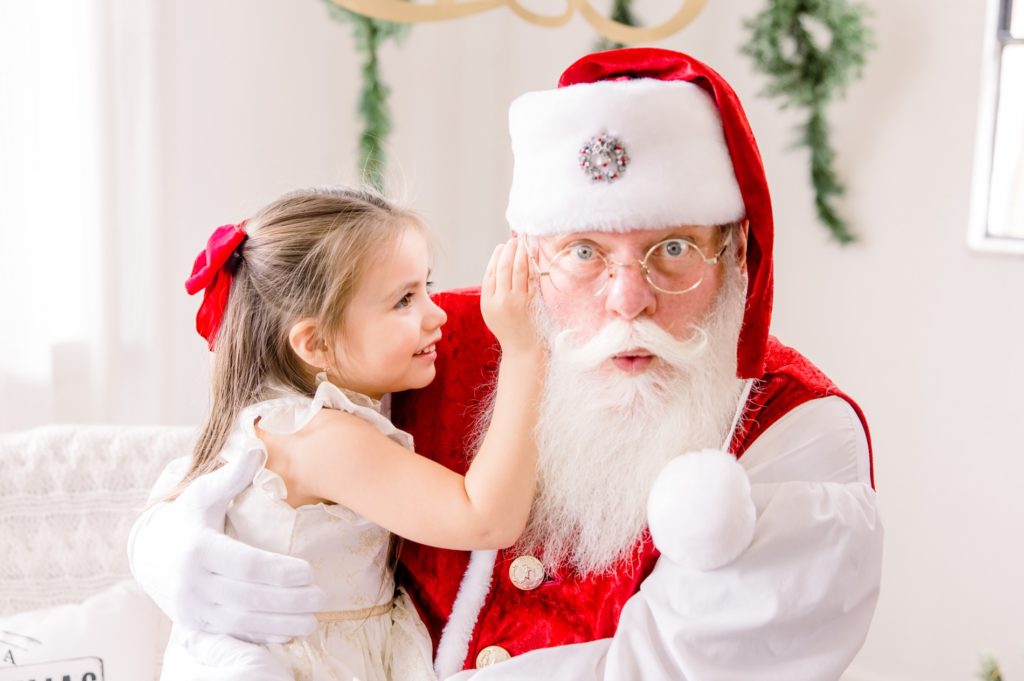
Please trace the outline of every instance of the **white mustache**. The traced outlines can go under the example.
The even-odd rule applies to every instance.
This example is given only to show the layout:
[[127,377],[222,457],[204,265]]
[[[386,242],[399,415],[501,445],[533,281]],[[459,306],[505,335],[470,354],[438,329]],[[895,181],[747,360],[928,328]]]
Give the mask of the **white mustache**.
[[554,353],[560,355],[574,367],[584,370],[594,369],[614,356],[624,352],[640,349],[657,357],[673,368],[682,369],[690,365],[702,355],[708,346],[708,333],[701,327],[693,324],[693,336],[686,340],[678,339],[652,321],[647,319],[629,321],[618,319],[607,324],[589,340],[578,346],[573,346],[572,337],[578,334],[578,330],[570,329],[557,333],[552,344]]

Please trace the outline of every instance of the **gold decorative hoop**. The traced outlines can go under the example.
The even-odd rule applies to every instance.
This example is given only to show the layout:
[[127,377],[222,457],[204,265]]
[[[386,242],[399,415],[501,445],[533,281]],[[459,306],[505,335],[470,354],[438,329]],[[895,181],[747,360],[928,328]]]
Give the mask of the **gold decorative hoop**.
[[419,23],[457,19],[492,10],[504,6],[526,21],[544,27],[552,28],[564,25],[578,12],[598,33],[612,41],[627,44],[653,43],[673,35],[692,22],[706,4],[708,0],[682,0],[683,4],[675,14],[661,24],[651,27],[633,27],[614,21],[594,9],[588,0],[566,0],[564,11],[554,15],[541,14],[527,9],[517,0],[434,0],[430,2],[409,2],[402,0],[330,0],[335,4],[351,11],[371,18],[404,23]]

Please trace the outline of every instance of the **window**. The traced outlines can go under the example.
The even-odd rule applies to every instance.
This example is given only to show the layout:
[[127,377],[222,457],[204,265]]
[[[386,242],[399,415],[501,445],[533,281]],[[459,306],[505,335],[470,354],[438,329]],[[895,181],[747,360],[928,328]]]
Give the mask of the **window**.
[[80,373],[57,376],[65,366],[78,364],[76,357],[90,353],[85,340],[97,334],[93,305],[99,286],[96,265],[99,259],[96,247],[99,224],[99,109],[95,5],[91,2],[60,0],[48,3],[0,3],[0,82],[4,83],[3,109],[0,113],[0,181],[4,198],[0,205],[0,227],[5,251],[0,257],[0,277],[5,323],[0,345],[0,401],[4,406],[0,428],[52,420],[52,411],[58,409],[63,394],[53,387],[58,381],[67,390],[76,389],[83,379]]
[[[163,417],[160,390],[164,328],[161,324],[164,266],[156,188],[155,63],[155,0],[50,0],[46,2],[0,2],[0,245],[0,286],[4,327],[0,336],[0,432],[56,422],[159,423]],[[153,398],[137,399],[142,385]]]
[[1024,0],[990,0],[989,26],[995,28],[986,44],[985,71],[980,115],[974,179],[972,227],[969,242],[977,249],[1024,253]]

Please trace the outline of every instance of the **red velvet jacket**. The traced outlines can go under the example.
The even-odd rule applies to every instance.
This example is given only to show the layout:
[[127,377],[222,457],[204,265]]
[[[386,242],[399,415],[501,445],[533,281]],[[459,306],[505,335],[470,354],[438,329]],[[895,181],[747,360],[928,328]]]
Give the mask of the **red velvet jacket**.
[[[622,607],[650,573],[659,555],[647,536],[636,548],[636,562],[615,574],[579,579],[571,575],[548,575],[545,583],[530,592],[515,588],[509,577],[509,566],[516,554],[499,550],[492,577],[491,588],[478,617],[464,666],[472,669],[480,649],[497,644],[514,656],[538,648],[606,638],[614,634]],[[494,382],[499,359],[499,347],[480,317],[478,291],[466,290],[441,293],[435,299],[448,313],[444,339],[438,346],[437,377],[430,387],[393,396],[392,415],[395,425],[413,434],[418,452],[462,473],[468,466],[467,437]],[[798,405],[816,398],[835,394],[849,401],[864,422],[860,409],[801,354],[770,337],[766,360],[767,369],[748,403],[743,426],[736,434],[732,448],[739,456],[765,429]],[[405,542],[396,578],[410,593],[432,637],[435,650],[451,610],[470,557],[468,552],[446,550]]]

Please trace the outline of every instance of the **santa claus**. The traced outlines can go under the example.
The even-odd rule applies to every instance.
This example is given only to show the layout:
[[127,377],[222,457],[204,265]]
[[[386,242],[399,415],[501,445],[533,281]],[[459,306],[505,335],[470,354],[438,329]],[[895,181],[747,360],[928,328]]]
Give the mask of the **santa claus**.
[[[492,679],[837,679],[864,641],[879,589],[882,535],[872,484],[870,444],[860,409],[805,358],[768,335],[772,298],[773,213],[759,153],[737,96],[718,73],[684,54],[658,49],[628,49],[589,55],[567,69],[555,90],[527,93],[512,103],[510,125],[515,165],[507,217],[511,228],[526,243],[540,286],[535,311],[550,343],[551,361],[538,430],[540,484],[527,531],[510,549],[469,553],[404,544],[396,579],[411,595],[435,643],[438,675]],[[137,523],[129,549],[136,577],[173,618],[249,640],[276,640],[306,633],[315,596],[306,566],[296,559],[266,554],[219,534],[227,501],[236,492],[227,473],[205,486],[192,510],[154,508]],[[442,292],[435,299],[447,311],[446,342],[438,346],[437,379],[426,389],[393,396],[392,419],[415,437],[417,451],[464,473],[485,413],[500,350],[481,319],[477,290]],[[238,582],[229,609],[204,586],[213,571]],[[166,531],[175,533],[176,551],[200,558],[188,570],[160,558]]]

